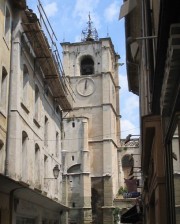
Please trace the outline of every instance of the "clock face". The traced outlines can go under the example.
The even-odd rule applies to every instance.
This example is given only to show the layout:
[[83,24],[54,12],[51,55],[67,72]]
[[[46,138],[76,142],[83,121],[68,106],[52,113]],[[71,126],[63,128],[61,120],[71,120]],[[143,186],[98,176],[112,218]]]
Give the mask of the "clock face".
[[95,88],[94,81],[92,79],[88,78],[83,78],[79,80],[77,84],[77,91],[80,95],[84,96],[88,96],[92,94],[94,92]]

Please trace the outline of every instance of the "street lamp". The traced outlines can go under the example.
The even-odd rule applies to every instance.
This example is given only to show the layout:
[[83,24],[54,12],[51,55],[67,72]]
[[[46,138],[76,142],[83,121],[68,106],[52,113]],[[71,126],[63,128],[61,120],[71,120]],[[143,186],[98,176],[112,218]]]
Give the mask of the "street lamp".
[[133,60],[136,56],[139,48],[139,44],[136,42],[140,40],[140,41],[145,40],[153,40],[153,46],[154,44],[154,39],[158,38],[156,37],[158,36],[144,36],[142,37],[137,37],[135,38],[131,37],[127,37],[126,41],[128,45],[129,44],[130,46],[131,55],[133,58]]
[[126,144],[127,143],[130,141],[132,136],[141,136],[139,135],[135,135],[129,134],[126,138],[124,143]]
[[58,165],[55,165],[54,169],[53,167],[53,174],[55,179],[57,179],[59,175],[60,170]]
[[59,175],[60,170],[58,165],[55,165],[54,169],[53,167],[53,172],[54,178],[43,178],[46,179],[57,179]]
[[129,42],[129,44],[134,42],[138,40],[144,40],[151,39],[155,39],[158,37],[156,36],[148,36],[144,37],[139,37],[134,38],[132,37],[128,37],[126,40],[128,44]]

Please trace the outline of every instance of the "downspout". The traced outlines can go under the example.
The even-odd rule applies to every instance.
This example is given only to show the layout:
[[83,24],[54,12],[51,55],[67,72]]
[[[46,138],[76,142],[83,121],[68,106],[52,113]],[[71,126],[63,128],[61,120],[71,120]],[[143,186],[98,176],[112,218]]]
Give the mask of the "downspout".
[[[141,147],[141,167],[142,165],[142,157],[144,153],[143,148],[143,143],[144,145],[143,138],[143,116],[145,111],[144,107],[142,112],[141,108],[139,111],[140,119],[140,135],[142,136],[141,139],[141,143],[140,141]],[[144,12],[145,14],[144,10],[145,8],[144,4],[145,6],[144,0],[142,0],[142,6],[141,10],[142,15],[141,19],[142,23],[141,26],[142,24],[142,36],[145,36],[145,32],[144,29],[145,23],[144,21],[145,17]],[[140,107],[142,107],[142,87],[141,85],[143,77],[142,79],[142,72],[140,67],[139,69],[140,74],[139,77],[139,81],[140,85],[139,83],[140,89],[140,100],[139,98]],[[143,195],[144,193],[144,185],[143,187],[142,197],[143,215],[143,221],[145,224],[147,220],[146,219],[146,209],[144,209],[146,205],[145,203],[146,203],[144,199],[143,201],[144,197]],[[141,168],[142,170],[142,176],[141,176],[143,184],[143,186],[146,180],[146,177],[145,177],[143,168]],[[146,57],[145,60],[146,62]],[[145,41],[144,39],[143,41]],[[145,47],[144,45],[143,47]]]
[[8,170],[9,166],[9,138],[10,122],[9,123],[10,116],[10,107],[11,103],[10,105],[11,97],[11,85],[12,81],[11,77],[13,73],[12,64],[13,66],[13,58],[12,54],[13,50],[12,51],[13,47],[13,29],[14,31],[13,25],[13,21],[11,24],[12,29],[11,30],[11,43],[10,60],[10,65],[9,80],[8,93],[8,97],[7,114],[7,121],[6,138],[6,150],[5,157],[4,172],[5,176],[9,176],[9,168]]

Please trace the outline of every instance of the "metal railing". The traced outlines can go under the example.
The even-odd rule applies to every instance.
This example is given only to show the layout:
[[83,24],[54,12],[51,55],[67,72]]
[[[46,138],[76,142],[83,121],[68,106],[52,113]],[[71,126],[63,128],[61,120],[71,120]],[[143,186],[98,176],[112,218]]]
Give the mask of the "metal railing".
[[60,56],[58,48],[56,43],[58,42],[57,36],[56,35],[52,27],[44,9],[42,4],[40,0],[38,0],[38,4],[37,6],[40,18],[40,25],[43,30],[44,33],[47,39],[47,41],[50,47],[53,59],[54,60],[58,70],[59,76],[60,79],[65,88],[64,87],[65,93],[67,89],[72,98],[73,97],[71,92],[70,89],[72,90],[70,85],[67,86],[67,82],[69,82],[69,81],[65,76],[65,74]]

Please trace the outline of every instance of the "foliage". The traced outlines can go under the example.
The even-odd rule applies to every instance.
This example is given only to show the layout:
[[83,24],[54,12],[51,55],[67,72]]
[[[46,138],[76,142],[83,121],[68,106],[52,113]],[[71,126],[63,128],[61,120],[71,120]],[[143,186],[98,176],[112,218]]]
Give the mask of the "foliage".
[[116,207],[113,211],[114,221],[115,224],[119,223],[117,222],[120,221],[120,208]]
[[118,191],[119,196],[120,195],[124,195],[122,194],[127,193],[127,188],[124,188],[121,186]]

